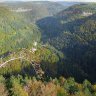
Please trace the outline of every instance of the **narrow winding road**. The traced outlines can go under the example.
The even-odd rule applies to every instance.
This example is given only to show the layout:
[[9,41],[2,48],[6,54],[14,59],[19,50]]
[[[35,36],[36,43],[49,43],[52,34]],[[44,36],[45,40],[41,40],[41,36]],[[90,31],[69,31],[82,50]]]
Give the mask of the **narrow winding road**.
[[44,73],[40,65],[41,64],[39,64],[32,62],[29,60],[22,57],[17,57],[19,58],[13,58],[1,64],[0,63],[0,68],[5,67],[9,62],[19,59],[24,59],[30,62],[30,63],[33,67],[36,73],[39,77],[40,79]]
[[11,61],[13,61],[17,59],[22,59],[22,57],[17,57],[19,58],[13,58],[1,64],[0,63],[0,68],[4,67],[5,65]]

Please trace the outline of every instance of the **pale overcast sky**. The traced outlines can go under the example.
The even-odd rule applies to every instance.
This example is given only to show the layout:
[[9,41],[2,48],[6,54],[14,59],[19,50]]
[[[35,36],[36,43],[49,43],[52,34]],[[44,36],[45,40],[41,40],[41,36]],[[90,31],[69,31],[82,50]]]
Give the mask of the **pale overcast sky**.
[[0,0],[0,2],[9,1],[68,1],[81,2],[96,2],[96,0]]

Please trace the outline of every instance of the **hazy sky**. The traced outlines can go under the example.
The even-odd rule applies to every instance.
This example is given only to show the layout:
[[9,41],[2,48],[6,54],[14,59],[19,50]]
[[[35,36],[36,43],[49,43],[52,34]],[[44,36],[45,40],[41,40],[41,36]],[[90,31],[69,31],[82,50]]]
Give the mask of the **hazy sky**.
[[69,1],[82,2],[96,2],[96,0],[0,0],[0,2],[7,1]]

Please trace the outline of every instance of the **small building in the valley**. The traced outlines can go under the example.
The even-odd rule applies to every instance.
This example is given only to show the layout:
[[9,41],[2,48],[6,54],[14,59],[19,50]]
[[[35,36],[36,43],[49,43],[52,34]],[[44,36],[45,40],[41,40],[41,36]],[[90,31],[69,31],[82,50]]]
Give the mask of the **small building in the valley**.
[[37,42],[36,41],[32,44],[36,47],[37,46]]
[[32,48],[31,51],[34,52],[38,50],[36,48]]

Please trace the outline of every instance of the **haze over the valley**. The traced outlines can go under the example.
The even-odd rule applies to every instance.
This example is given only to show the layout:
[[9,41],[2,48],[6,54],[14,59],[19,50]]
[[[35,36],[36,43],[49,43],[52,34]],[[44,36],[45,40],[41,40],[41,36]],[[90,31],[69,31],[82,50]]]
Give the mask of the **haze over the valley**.
[[66,1],[71,2],[69,1],[74,2],[96,2],[96,0],[0,0],[0,2],[11,1],[26,1],[24,2],[31,1],[55,1],[53,2],[58,1]]

